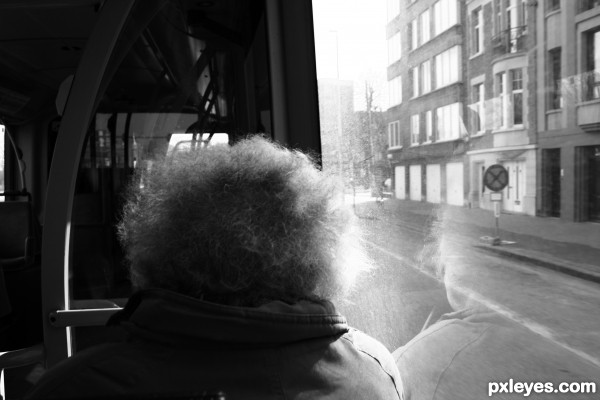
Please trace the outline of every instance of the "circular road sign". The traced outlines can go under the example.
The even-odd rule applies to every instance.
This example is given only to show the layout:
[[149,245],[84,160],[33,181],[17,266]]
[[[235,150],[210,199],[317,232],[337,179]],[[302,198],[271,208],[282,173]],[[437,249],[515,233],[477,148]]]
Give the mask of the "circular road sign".
[[504,189],[507,185],[509,180],[508,172],[502,165],[498,164],[491,165],[493,166],[488,167],[484,174],[483,181],[485,186],[489,189],[493,191],[500,191]]

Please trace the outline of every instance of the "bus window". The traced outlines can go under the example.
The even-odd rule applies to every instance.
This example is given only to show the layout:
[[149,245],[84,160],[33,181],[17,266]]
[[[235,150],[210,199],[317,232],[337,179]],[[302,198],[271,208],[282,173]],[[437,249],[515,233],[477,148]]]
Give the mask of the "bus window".
[[173,133],[169,139],[169,145],[167,153],[168,155],[175,154],[180,151],[187,151],[198,148],[202,148],[206,146],[229,144],[229,135],[226,133],[213,133],[215,134],[206,133],[194,135],[183,133]]
[[600,12],[597,2],[415,0],[363,1],[313,0],[323,167],[343,180],[348,204],[353,207],[363,235],[363,242],[379,269],[357,288],[353,303],[343,309],[352,324],[380,339],[395,354],[409,398],[486,398],[489,381],[592,381],[599,391],[600,350],[598,346],[600,285],[600,234],[599,215],[600,105],[592,88],[598,87]]

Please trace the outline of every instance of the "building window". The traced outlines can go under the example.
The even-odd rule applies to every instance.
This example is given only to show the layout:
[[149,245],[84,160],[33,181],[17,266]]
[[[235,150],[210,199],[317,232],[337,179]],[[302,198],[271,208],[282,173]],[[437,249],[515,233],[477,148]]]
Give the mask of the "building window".
[[431,110],[430,110],[425,113],[425,132],[426,142],[432,142],[434,141],[433,132],[433,114]]
[[388,39],[388,64],[392,64],[401,58],[401,39],[400,32],[398,32]]
[[506,111],[508,107],[508,97],[505,91],[506,83],[505,79],[506,77],[506,72],[500,72],[495,75],[495,89],[497,105],[495,108],[495,115],[497,122],[494,126],[498,128],[502,128],[507,126],[505,117]]
[[502,14],[500,0],[494,0],[493,3],[493,11],[494,31],[494,35],[498,35],[499,34],[503,31],[502,22]]
[[452,140],[460,138],[461,126],[460,103],[455,103],[436,109],[437,125],[437,141],[443,141]]
[[417,145],[419,144],[420,130],[420,121],[419,114],[416,114],[411,116],[411,146]]
[[408,24],[408,29],[410,41],[410,49],[412,50],[416,49],[419,45],[418,28],[417,20],[415,19]]
[[517,4],[517,0],[507,0],[506,3],[506,30],[510,30],[519,26],[520,26],[519,22],[519,18]]
[[472,131],[476,133],[481,133],[485,131],[485,91],[485,87],[483,83],[479,83],[472,86],[472,103],[470,107],[472,113],[472,117],[471,122]]
[[458,7],[457,0],[440,0],[436,3],[435,3],[433,8],[434,12],[434,33],[436,36],[440,34],[445,31],[459,22],[458,17]]
[[431,63],[429,60],[424,62],[420,65],[420,69],[421,89],[422,89],[421,93],[423,94],[427,93],[431,91]]
[[461,50],[460,46],[455,46],[435,56],[436,84],[436,89],[460,81],[461,77]]
[[400,9],[400,0],[388,0],[387,3],[387,10],[388,22],[393,20],[397,16],[398,16]]
[[513,103],[512,112],[513,110],[512,121],[513,125],[523,125],[523,76],[522,69],[511,69],[510,73],[512,85],[512,105]]
[[546,12],[549,12],[554,11],[560,9],[560,0],[546,0]]
[[482,8],[480,7],[472,12],[471,19],[471,26],[472,36],[471,47],[473,55],[481,53],[483,50],[483,15]]
[[527,0],[494,0],[493,7],[494,34],[492,38],[492,45],[496,52],[509,53],[513,53],[525,50],[527,28],[528,10]]
[[584,100],[600,99],[600,30],[586,34],[587,51],[586,54],[586,70],[585,74],[583,96],[584,94]]
[[426,43],[426,42],[430,40],[430,14],[429,10],[425,10],[419,17],[421,32],[420,44]]
[[548,97],[548,109],[552,110],[562,108],[561,75],[561,47],[550,50],[548,53],[548,91],[547,89]]
[[522,28],[522,32],[526,34],[528,23],[528,1],[526,0],[521,0],[521,8],[520,21],[520,25]]
[[523,124],[523,110],[524,106],[523,97],[523,69],[513,69],[508,72],[501,72],[496,74],[495,81],[496,104],[495,111],[496,123],[494,124],[496,128],[508,128]]
[[413,87],[412,96],[412,97],[416,97],[419,96],[420,92],[420,86],[419,71],[419,67],[416,67],[411,69],[412,89]]
[[402,147],[401,144],[401,140],[399,126],[399,121],[394,121],[388,124],[388,135],[389,147],[391,148],[395,148]]
[[578,11],[579,13],[584,12],[593,8],[600,6],[600,0],[579,0],[579,4]]
[[388,82],[389,97],[390,103],[390,107],[396,106],[402,102],[402,83],[401,76],[397,76]]

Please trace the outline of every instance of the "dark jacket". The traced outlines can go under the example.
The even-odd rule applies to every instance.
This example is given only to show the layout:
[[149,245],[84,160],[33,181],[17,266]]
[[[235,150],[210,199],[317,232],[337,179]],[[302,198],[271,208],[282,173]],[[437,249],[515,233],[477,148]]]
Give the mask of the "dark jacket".
[[124,342],[98,346],[79,353],[50,370],[30,393],[29,398],[75,397],[117,394],[186,394],[212,390],[224,391],[228,399],[368,399],[400,399],[401,381],[393,359],[383,345],[361,332],[348,327],[344,318],[336,313],[332,303],[302,302],[292,305],[281,302],[273,302],[257,308],[232,307],[206,302],[164,290],[150,290],[137,293],[129,301],[126,307],[112,318],[109,324],[119,324],[129,332],[129,339]]

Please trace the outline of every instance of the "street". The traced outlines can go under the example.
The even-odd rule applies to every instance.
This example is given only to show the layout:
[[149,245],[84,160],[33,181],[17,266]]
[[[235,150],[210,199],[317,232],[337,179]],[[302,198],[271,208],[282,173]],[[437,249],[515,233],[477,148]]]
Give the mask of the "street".
[[[378,267],[372,275],[361,281],[352,297],[352,303],[339,307],[352,325],[379,338],[391,351],[404,344],[418,333],[425,325],[433,322],[442,314],[451,310],[444,286],[434,277],[436,269],[428,265],[427,259],[435,255],[435,250],[442,242],[442,256],[448,277],[460,270],[460,279],[448,283],[465,296],[486,308],[492,310],[570,351],[573,355],[600,367],[600,285],[544,268],[496,255],[473,246],[479,239],[474,236],[469,226],[449,226],[443,221],[436,223],[433,215],[439,215],[439,209],[426,213],[405,212],[399,209],[376,204],[372,198],[363,196],[357,199],[355,209],[363,234],[365,247]],[[432,236],[439,239],[434,246]],[[350,205],[356,199],[350,198]]]

